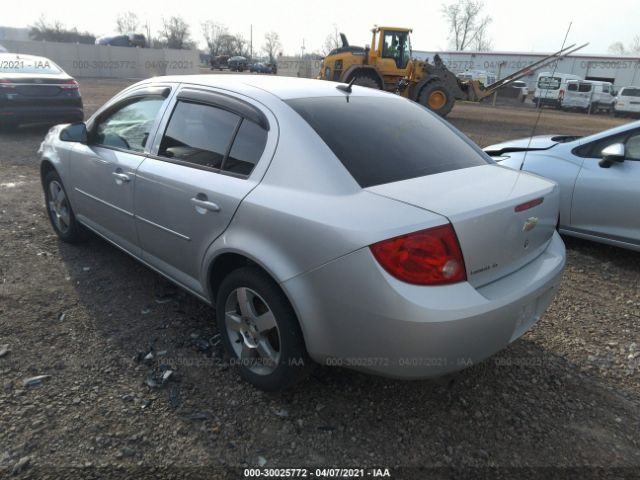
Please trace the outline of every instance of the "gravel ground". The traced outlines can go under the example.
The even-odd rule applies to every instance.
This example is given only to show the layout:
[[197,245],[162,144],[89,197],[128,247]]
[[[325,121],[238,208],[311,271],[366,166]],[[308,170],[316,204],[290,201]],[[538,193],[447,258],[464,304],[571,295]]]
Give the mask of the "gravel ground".
[[[630,478],[640,472],[640,254],[567,238],[568,265],[558,297],[536,327],[504,351],[446,381],[401,382],[369,376],[344,369],[320,368],[296,390],[280,394],[265,394],[239,381],[236,372],[221,359],[211,309],[174,287],[115,248],[96,238],[76,247],[59,243],[46,219],[35,152],[46,128],[23,128],[17,132],[0,135],[0,425],[0,477],[13,474],[28,477],[140,478],[154,474],[174,477],[243,478],[240,467],[389,467],[393,478],[441,478],[506,473],[507,477],[574,475],[597,478],[614,474]],[[537,112],[533,109],[459,104],[449,120],[481,145],[530,134]],[[587,134],[624,122],[617,119],[544,110],[537,133]],[[126,85],[121,81],[82,80],[81,85],[89,113]],[[168,366],[175,372],[165,385],[153,386]],[[39,385],[25,385],[26,379],[42,375]]]

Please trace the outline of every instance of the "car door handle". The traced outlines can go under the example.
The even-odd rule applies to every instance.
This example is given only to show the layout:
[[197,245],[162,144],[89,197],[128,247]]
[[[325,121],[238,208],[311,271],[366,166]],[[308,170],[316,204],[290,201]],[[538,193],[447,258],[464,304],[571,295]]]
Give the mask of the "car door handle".
[[130,177],[126,174],[118,172],[113,172],[113,176],[118,180],[115,181],[119,180],[124,183],[128,182],[130,181]]
[[[220,211],[219,205],[210,201],[195,197],[191,199],[191,203],[196,209],[199,213],[205,213],[206,210],[216,212]],[[200,211],[204,209],[205,211]]]

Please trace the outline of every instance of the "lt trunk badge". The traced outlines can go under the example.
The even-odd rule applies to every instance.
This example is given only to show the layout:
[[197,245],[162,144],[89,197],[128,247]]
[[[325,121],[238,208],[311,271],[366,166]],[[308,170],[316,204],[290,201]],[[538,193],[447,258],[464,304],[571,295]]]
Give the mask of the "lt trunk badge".
[[525,222],[523,226],[523,232],[529,232],[533,230],[537,225],[539,221],[540,220],[536,217],[529,217]]

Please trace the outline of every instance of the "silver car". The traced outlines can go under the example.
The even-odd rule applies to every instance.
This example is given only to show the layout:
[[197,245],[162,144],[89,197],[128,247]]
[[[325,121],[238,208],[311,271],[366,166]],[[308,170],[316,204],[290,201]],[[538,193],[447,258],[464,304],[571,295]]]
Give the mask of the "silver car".
[[500,165],[535,173],[553,180],[560,184],[561,204],[558,225],[561,233],[625,248],[640,251],[640,217],[637,210],[640,205],[640,120],[586,137],[555,135],[520,139],[486,147],[485,151],[496,159]]
[[285,388],[304,376],[314,360],[328,365],[345,366],[392,377],[415,378],[443,375],[481,360],[507,346],[536,323],[554,297],[565,262],[565,248],[555,229],[560,197],[556,183],[499,166],[452,126],[416,103],[382,91],[313,80],[247,76],[182,76],[149,79],[129,87],[106,104],[86,122],[52,128],[40,148],[42,179],[50,221],[61,240],[76,242],[91,230],[209,304],[215,305],[217,326],[233,362],[246,380],[265,390]]

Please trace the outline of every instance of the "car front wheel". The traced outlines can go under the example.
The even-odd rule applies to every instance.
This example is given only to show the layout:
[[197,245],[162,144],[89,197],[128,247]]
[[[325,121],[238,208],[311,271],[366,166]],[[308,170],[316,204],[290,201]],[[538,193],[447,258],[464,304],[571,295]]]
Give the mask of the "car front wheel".
[[69,243],[75,243],[86,239],[86,230],[77,221],[74,214],[66,192],[59,176],[56,172],[52,170],[46,174],[43,184],[44,185],[45,201],[48,216],[54,230],[60,239]]
[[234,271],[225,278],[218,291],[216,303],[216,315],[218,330],[222,337],[224,345],[234,364],[238,365],[240,374],[246,381],[263,390],[268,391],[282,390],[288,388],[307,376],[311,367],[311,361],[307,355],[301,330],[296,315],[287,299],[276,283],[267,275],[256,267],[246,267]]

